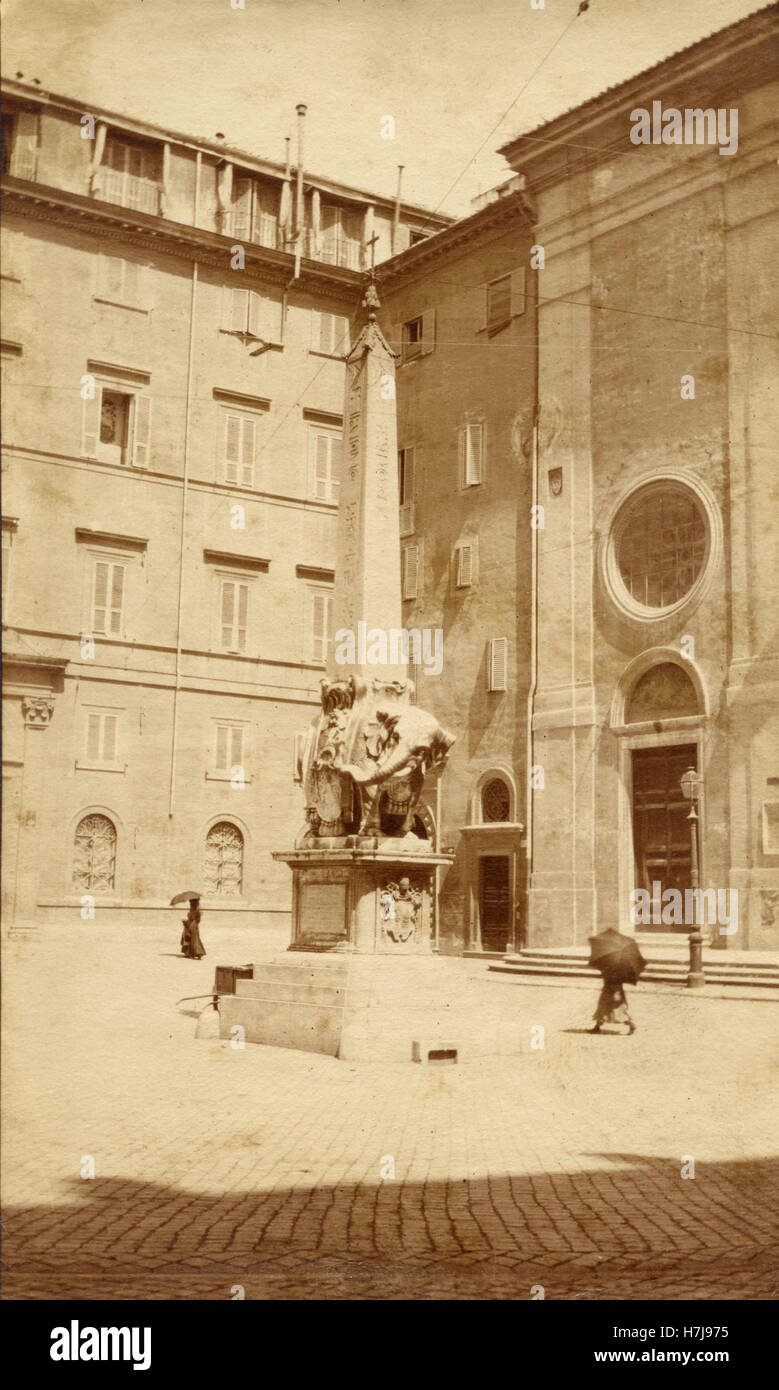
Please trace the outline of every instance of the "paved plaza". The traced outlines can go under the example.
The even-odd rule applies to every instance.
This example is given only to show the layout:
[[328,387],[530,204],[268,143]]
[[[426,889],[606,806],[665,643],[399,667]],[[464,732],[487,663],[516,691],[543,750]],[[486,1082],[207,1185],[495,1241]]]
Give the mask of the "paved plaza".
[[[753,1299],[773,1296],[770,1214],[777,1200],[770,1085],[776,1007],[769,1001],[704,998],[657,988],[631,992],[638,1032],[632,1037],[587,1034],[596,987],[528,984],[514,977],[491,976],[489,984],[528,1031],[528,1051],[516,1058],[434,1066],[349,1064],[314,1055],[195,1037],[197,1003],[176,1008],[178,998],[210,989],[215,964],[258,960],[276,945],[255,931],[202,930],[209,955],[200,963],[178,958],[177,918],[144,933],[87,924],[5,944],[4,1295],[13,1298],[279,1299],[520,1299]],[[484,987],[485,961],[441,961],[442,979]],[[531,1028],[544,1027],[544,1048],[530,1048]]]

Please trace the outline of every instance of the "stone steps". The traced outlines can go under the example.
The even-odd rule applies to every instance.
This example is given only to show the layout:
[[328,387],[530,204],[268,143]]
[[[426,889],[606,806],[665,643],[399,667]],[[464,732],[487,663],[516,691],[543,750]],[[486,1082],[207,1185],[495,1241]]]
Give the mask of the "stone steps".
[[[567,950],[528,950],[489,965],[489,972],[546,978],[555,977],[597,980],[600,972],[587,964],[589,952],[580,947]],[[745,986],[762,990],[779,990],[779,964],[764,962],[712,960],[712,953],[703,953],[703,970],[706,984],[720,986]],[[653,953],[641,977],[641,983],[686,985],[689,963],[687,948],[678,948],[675,955],[662,946],[657,954]],[[647,944],[641,941],[642,954],[647,955]]]

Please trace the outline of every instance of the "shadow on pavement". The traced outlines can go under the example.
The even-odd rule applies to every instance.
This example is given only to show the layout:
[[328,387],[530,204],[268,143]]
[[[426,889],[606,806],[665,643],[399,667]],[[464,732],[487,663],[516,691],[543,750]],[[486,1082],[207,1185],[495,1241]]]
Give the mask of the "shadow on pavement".
[[[769,1160],[697,1164],[694,1181],[682,1179],[680,1156],[662,1158],[637,1154],[586,1154],[599,1162],[574,1172],[538,1172],[426,1183],[385,1182],[312,1186],[304,1182],[275,1188],[272,1173],[257,1190],[212,1194],[113,1177],[65,1184],[67,1203],[8,1208],[4,1218],[5,1299],[230,1299],[238,1296],[237,1285],[249,1300],[403,1300],[470,1299],[531,1300],[542,1286],[546,1300],[618,1300],[766,1299],[776,1292],[768,1222],[756,1218],[775,1204],[779,1163]],[[258,1170],[262,1164],[262,1141],[258,1142]]]

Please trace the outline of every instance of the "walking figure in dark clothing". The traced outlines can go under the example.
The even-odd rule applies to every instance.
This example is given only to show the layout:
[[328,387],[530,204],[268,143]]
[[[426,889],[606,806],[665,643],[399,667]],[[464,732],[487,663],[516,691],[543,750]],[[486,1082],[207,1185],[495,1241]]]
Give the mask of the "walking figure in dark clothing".
[[181,949],[184,956],[194,959],[199,959],[206,954],[200,935],[199,926],[201,919],[201,914],[198,898],[190,898],[188,915],[183,921],[183,930],[181,938]]
[[635,1033],[635,1025],[630,1015],[624,989],[624,983],[636,984],[646,964],[634,939],[612,929],[607,929],[590,938],[591,952],[589,965],[599,970],[603,979],[603,985],[597,1002],[592,1033],[600,1033],[603,1023],[627,1025],[628,1034]]
[[599,1033],[603,1023],[623,1024],[627,1025],[629,1035],[635,1032],[636,1026],[630,1015],[623,983],[612,977],[604,975],[604,981],[598,1000],[594,1016],[594,1025],[590,1032]]

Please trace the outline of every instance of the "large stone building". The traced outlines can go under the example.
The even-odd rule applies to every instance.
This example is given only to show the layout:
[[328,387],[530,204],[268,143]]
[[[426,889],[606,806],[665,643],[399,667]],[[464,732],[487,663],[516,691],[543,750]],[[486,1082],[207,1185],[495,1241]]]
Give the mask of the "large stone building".
[[[716,945],[775,946],[779,896],[779,749],[777,742],[775,348],[776,13],[776,6],[722,31],[502,148],[523,188],[380,269],[403,360],[399,375],[399,441],[415,445],[416,597],[406,621],[444,627],[444,675],[424,683],[425,703],[460,733],[442,784],[444,840],[458,850],[441,898],[441,938],[452,949],[503,949],[520,935],[533,946],[582,943],[597,926],[632,928],[633,888],[685,891],[692,885],[689,807],[679,783],[690,766],[704,778],[699,802],[701,887],[736,892],[708,932]],[[641,109],[661,127],[658,108],[678,111],[682,139],[689,108],[694,143],[633,143]],[[435,351],[405,364],[418,316],[435,323]],[[456,448],[472,421],[487,463],[471,472]],[[652,931],[682,926],[669,901]],[[507,660],[494,680],[495,642]],[[465,583],[457,556],[469,546]]]
[[[302,205],[284,167],[98,113],[91,141],[77,106],[11,84],[4,282],[6,658],[6,877],[17,922],[59,920],[94,895],[99,911],[142,922],[194,874],[222,920],[286,921],[290,882],[269,854],[291,844],[303,807],[291,784],[293,735],[308,722],[324,661],[333,571],[344,347],[373,244],[383,327],[396,352],[404,625],[429,637],[411,671],[421,702],[458,736],[425,822],[455,862],[440,874],[438,937],[442,951],[506,952],[522,945],[580,944],[599,925],[631,929],[632,890],[692,886],[690,823],[680,777],[690,767],[700,775],[700,886],[739,893],[709,930],[718,946],[775,946],[779,905],[779,792],[772,412],[777,374],[771,338],[776,6],[712,36],[502,148],[512,173],[470,217],[455,223],[306,176]],[[245,246],[245,270],[231,269],[234,242]],[[650,143],[634,140],[644,111]],[[440,668],[432,634],[444,636]]]
[[520,938],[525,926],[525,788],[527,784],[527,682],[530,642],[528,595],[531,581],[531,552],[527,534],[531,503],[530,441],[535,387],[535,272],[530,269],[533,213],[521,178],[515,178],[495,201],[378,269],[387,337],[398,355],[397,380],[404,626],[411,632],[443,634],[440,671],[428,660],[412,668],[418,700],[458,735],[430,808],[439,825],[439,845],[456,849],[456,859],[441,881],[439,935],[442,950],[504,951]]
[[294,733],[309,723],[323,672],[333,574],[345,354],[365,268],[452,220],[316,178],[225,147],[224,142],[195,140],[8,82],[3,114],[3,276],[4,882],[6,923],[37,924],[99,914],[111,921],[149,922],[174,891],[195,879],[216,921],[287,922],[289,874],[268,852],[291,843],[303,817],[291,784]]

